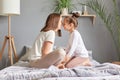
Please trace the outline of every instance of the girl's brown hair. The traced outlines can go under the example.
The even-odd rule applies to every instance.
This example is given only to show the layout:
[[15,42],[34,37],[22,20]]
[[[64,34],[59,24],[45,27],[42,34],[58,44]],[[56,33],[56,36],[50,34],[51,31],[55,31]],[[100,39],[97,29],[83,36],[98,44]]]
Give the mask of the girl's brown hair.
[[65,19],[68,23],[68,24],[73,23],[74,24],[74,28],[76,28],[78,25],[78,20],[77,19],[80,15],[77,13],[72,13],[72,16],[66,16]]
[[51,13],[47,18],[45,25],[41,30],[41,31],[45,31],[45,32],[50,30],[54,30],[57,29],[60,18],[60,14],[56,13]]

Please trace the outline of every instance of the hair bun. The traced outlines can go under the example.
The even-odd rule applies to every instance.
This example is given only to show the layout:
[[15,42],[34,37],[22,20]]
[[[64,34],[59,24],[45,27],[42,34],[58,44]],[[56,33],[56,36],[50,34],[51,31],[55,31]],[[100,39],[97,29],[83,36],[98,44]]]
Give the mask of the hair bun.
[[72,13],[72,17],[78,18],[80,15],[77,11],[76,13]]

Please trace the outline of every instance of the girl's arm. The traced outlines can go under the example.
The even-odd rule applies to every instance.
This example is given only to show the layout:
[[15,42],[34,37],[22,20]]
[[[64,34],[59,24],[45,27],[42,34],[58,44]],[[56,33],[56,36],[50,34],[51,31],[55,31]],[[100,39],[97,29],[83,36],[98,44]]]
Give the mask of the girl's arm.
[[69,55],[66,55],[64,59],[61,63],[64,64],[68,62],[71,58]]
[[67,63],[71,58],[71,56],[67,55],[65,57],[65,63]]
[[64,69],[66,64],[71,58],[70,56],[66,55],[63,61],[59,64],[56,66],[60,69]]
[[67,55],[72,56],[73,55],[78,44],[77,45],[78,41],[78,37],[76,33],[73,33],[72,37],[70,38],[73,39],[69,41],[72,41],[70,43],[71,45]]

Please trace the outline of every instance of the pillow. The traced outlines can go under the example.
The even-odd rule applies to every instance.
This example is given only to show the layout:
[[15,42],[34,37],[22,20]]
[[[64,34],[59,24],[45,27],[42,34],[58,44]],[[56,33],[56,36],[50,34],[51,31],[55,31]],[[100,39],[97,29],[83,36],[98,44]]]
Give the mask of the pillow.
[[28,51],[33,47],[29,46],[25,46],[25,54],[18,60],[23,61],[29,61],[28,56],[29,58],[29,54]]

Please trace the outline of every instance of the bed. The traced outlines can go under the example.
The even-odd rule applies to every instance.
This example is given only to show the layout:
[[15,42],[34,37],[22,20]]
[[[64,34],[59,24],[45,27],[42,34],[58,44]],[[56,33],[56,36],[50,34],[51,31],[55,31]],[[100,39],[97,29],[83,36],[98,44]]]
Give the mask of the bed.
[[[5,68],[1,70],[0,71],[0,80],[120,80],[120,65],[118,65],[110,63],[103,63],[101,64],[92,58],[92,54],[88,54],[90,55],[90,59],[92,64],[92,66],[82,66],[66,69],[68,68],[63,69],[59,69],[56,67],[52,65],[47,69],[30,68],[29,65],[29,61],[28,63],[27,56],[30,54],[25,54],[25,55],[21,57],[19,61],[13,65]],[[29,48],[26,48],[26,50],[27,52]]]
[[1,70],[0,73],[0,80],[120,80],[120,66],[115,64],[110,63],[106,63],[95,65],[90,67],[86,66],[85,68],[85,66],[81,66],[69,69],[59,69],[54,66],[53,65],[48,68],[49,69],[45,69],[31,68],[27,66],[29,66],[29,62],[23,61],[18,61],[17,63],[12,66],[7,67]]

